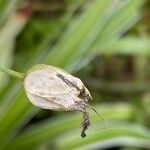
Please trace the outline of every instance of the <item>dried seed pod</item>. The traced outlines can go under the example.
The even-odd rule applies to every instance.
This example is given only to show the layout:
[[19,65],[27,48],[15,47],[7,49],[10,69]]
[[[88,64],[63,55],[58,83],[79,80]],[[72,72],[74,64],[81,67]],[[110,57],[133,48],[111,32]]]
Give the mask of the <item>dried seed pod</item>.
[[31,102],[32,103],[36,106],[45,109],[59,110],[74,111],[81,111],[83,114],[83,119],[81,136],[84,137],[86,136],[85,131],[89,126],[90,125],[89,116],[87,109],[88,105],[87,104],[88,100],[92,98],[88,90],[84,85],[81,80],[69,74],[62,70],[62,69],[47,65],[40,64],[33,67],[26,75],[23,82],[27,96]]

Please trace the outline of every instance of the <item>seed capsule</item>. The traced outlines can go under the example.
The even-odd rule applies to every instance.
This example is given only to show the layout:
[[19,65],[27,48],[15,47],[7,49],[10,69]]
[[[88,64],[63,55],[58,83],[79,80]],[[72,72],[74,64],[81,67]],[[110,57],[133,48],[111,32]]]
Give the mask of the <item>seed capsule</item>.
[[42,64],[34,66],[30,71],[29,71],[25,77],[23,82],[27,96],[33,105],[45,109],[59,110],[74,111],[79,111],[83,113],[83,120],[82,127],[81,136],[84,137],[86,136],[85,131],[89,126],[90,124],[88,111],[87,113],[87,103],[91,98],[91,96],[88,90],[84,85],[80,79],[73,76],[69,74],[62,70],[62,69],[47,65]]

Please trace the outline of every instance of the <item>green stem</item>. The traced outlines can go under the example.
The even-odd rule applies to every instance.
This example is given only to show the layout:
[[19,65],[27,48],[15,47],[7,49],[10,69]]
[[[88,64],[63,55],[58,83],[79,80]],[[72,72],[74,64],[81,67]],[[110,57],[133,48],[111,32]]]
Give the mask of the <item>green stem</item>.
[[11,76],[16,78],[20,80],[23,80],[25,74],[24,73],[20,73],[12,70],[8,68],[2,67],[0,67],[0,71],[1,71],[10,75]]

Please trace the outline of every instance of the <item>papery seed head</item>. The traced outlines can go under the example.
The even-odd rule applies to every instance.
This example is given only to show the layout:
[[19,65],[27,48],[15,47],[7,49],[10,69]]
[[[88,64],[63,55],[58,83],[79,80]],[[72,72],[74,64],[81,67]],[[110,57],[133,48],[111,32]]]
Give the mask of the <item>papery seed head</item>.
[[89,126],[90,125],[89,116],[89,115],[86,109],[87,109],[87,103],[90,98],[91,100],[91,96],[88,90],[84,85],[80,79],[73,76],[69,74],[63,70],[59,68],[51,66],[41,64],[35,66],[29,70],[25,77],[23,82],[26,94],[32,104],[38,107],[45,109],[59,110],[74,111],[81,111],[83,114],[83,120],[82,127],[81,136],[84,137],[86,136],[85,132]]
[[88,100],[92,98],[89,92],[80,79],[77,78],[67,73],[61,69],[52,66],[44,65],[40,64],[42,65],[37,65],[32,68],[27,74],[24,79],[24,85],[27,96],[32,103],[36,106],[46,109],[61,110],[71,110],[82,111],[82,106],[78,106],[76,102],[80,102],[81,101],[87,103]]

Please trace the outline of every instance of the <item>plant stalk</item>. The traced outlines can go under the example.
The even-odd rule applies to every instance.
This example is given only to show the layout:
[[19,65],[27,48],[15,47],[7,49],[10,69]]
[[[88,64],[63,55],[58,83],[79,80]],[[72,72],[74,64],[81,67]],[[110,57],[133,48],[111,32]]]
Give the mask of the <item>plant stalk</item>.
[[24,80],[23,79],[25,75],[24,73],[17,72],[8,68],[2,67],[0,67],[0,71],[5,73],[20,80]]

